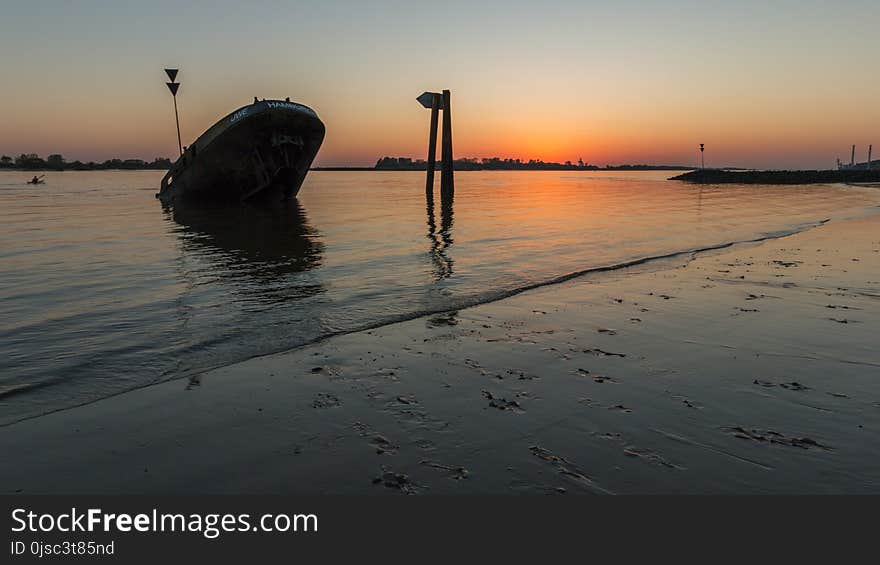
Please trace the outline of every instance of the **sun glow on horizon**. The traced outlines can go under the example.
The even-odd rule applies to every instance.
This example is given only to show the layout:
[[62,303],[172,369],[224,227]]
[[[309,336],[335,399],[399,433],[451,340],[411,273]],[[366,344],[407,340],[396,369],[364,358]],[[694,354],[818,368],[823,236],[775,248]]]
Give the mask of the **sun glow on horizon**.
[[[431,3],[410,3],[404,11],[392,2],[378,2],[368,10],[360,3],[303,1],[298,7],[258,4],[247,10],[232,1],[216,1],[212,13],[168,1],[60,4],[52,21],[46,21],[39,7],[24,3],[6,8],[0,24],[0,72],[9,79],[0,95],[5,110],[0,133],[0,155],[63,153],[68,159],[145,158],[177,155],[171,98],[165,89],[163,66],[181,67],[180,113],[184,144],[194,139],[223,115],[257,97],[292,98],[315,108],[327,126],[327,136],[315,164],[371,166],[382,155],[425,158],[429,114],[414,101],[421,91],[448,88],[453,92],[454,143],[456,157],[499,157],[599,164],[642,163],[694,165],[699,161],[698,143],[707,143],[707,164],[752,167],[832,167],[836,157],[848,158],[850,145],[880,144],[880,107],[873,98],[880,89],[880,73],[873,73],[874,23],[880,16],[880,4],[851,0],[848,7],[812,2],[705,4],[684,0],[675,3],[626,2],[613,6],[595,2],[551,1],[538,12],[528,3],[450,3],[457,16],[454,26],[423,18]],[[40,29],[39,41],[33,41],[32,29]]]

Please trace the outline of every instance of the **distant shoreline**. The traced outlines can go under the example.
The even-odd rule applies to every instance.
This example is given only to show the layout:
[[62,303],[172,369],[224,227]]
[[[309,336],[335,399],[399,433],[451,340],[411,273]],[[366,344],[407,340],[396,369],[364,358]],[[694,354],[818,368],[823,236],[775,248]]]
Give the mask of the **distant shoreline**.
[[[696,170],[691,168],[647,167],[636,168],[612,167],[582,169],[554,168],[532,169],[527,168],[515,169],[472,168],[466,169],[456,169],[457,172],[477,171],[488,172],[518,172],[539,171],[562,172],[638,172],[687,171],[667,179],[698,184],[770,184],[783,185],[841,183],[856,183],[871,184],[880,183],[880,170],[847,170],[761,171],[729,170]],[[0,171],[28,174],[38,173],[43,176],[48,173],[109,171],[143,172],[148,171],[168,171],[165,169],[152,167],[132,168],[102,168],[90,169],[86,168],[68,169],[34,169],[0,168]],[[401,172],[424,173],[424,170],[405,168],[341,167],[312,167],[309,171],[352,172]]]
[[168,169],[145,167],[143,168],[97,168],[91,169],[87,168],[71,169],[27,169],[5,168],[0,168],[0,172],[31,173],[40,173],[39,177],[47,173],[81,172],[112,171],[122,171],[133,172],[154,171],[167,172]]
[[0,156],[0,170],[38,172],[77,170],[83,171],[102,170],[170,170],[173,161],[165,157],[157,157],[152,161],[146,161],[142,159],[126,159],[112,158],[99,163],[94,161],[84,162],[77,160],[68,162],[61,154],[53,154],[44,159],[36,154],[22,154],[14,158],[7,155]]
[[[694,167],[656,165],[624,165],[622,166],[600,167],[568,167],[564,166],[554,167],[531,167],[525,166],[518,168],[500,168],[473,166],[465,168],[454,167],[454,171],[497,171],[506,172],[529,171],[583,172],[602,171],[693,171]],[[309,170],[318,171],[374,171],[381,172],[385,171],[398,172],[425,172],[426,168],[398,167],[313,167]]]
[[[693,167],[653,166],[623,166],[619,167],[583,168],[528,168],[508,169],[480,168],[454,169],[459,172],[468,171],[492,171],[507,172],[530,171],[583,172],[606,171],[692,171]],[[107,167],[91,168],[39,169],[5,168],[0,168],[0,171],[31,173],[81,172],[98,171],[167,171],[167,168],[149,167],[131,168],[121,167],[117,168]],[[364,172],[411,172],[424,173],[426,169],[398,168],[352,167],[311,167],[309,171],[341,171]]]
[[[103,170],[171,170],[173,163],[168,157],[157,157],[152,161],[113,158],[100,162],[67,161],[62,154],[51,154],[45,159],[36,154],[22,154],[14,158],[7,155],[0,156],[0,170],[39,172],[78,170],[82,171]],[[563,163],[533,159],[526,160],[495,157],[491,158],[462,158],[453,160],[453,169],[457,171],[476,170],[502,170],[506,171],[527,170],[572,171],[604,170],[609,171],[691,171],[694,167],[679,165],[653,164],[629,164],[600,166],[579,161],[575,163],[568,161]],[[372,166],[314,166],[309,170],[350,171],[426,171],[428,167],[426,160],[404,157],[382,157]],[[438,162],[434,169],[441,168]]]

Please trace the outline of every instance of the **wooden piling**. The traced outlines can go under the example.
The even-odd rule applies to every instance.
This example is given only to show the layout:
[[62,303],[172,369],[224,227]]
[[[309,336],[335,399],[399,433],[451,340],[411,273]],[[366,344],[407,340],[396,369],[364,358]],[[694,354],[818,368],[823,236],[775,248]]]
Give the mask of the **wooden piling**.
[[443,118],[442,143],[441,184],[441,194],[451,194],[454,192],[453,169],[453,154],[452,135],[450,90],[442,90],[442,96]]
[[441,99],[440,95],[435,93],[432,98],[431,116],[427,164],[426,185],[426,194],[429,199],[433,199],[433,193],[434,177],[436,165],[436,153],[438,122],[438,117]]

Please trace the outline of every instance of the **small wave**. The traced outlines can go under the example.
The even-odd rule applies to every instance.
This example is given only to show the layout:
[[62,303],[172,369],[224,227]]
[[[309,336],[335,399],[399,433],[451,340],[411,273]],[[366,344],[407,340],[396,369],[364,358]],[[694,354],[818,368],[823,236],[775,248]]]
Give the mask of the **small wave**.
[[50,386],[55,382],[50,380],[49,381],[34,383],[20,383],[9,385],[0,385],[0,399],[5,399],[17,395],[26,393],[38,389]]

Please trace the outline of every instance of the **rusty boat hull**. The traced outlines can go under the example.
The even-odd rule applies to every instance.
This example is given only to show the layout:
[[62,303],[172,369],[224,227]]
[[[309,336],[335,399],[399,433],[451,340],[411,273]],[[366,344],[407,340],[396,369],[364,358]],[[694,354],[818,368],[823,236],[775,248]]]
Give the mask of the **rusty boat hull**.
[[217,122],[188,147],[163,178],[158,198],[166,203],[197,200],[236,202],[267,198],[293,198],[298,192],[324,139],[325,127],[313,109],[301,104],[284,100],[262,100],[236,110]]

